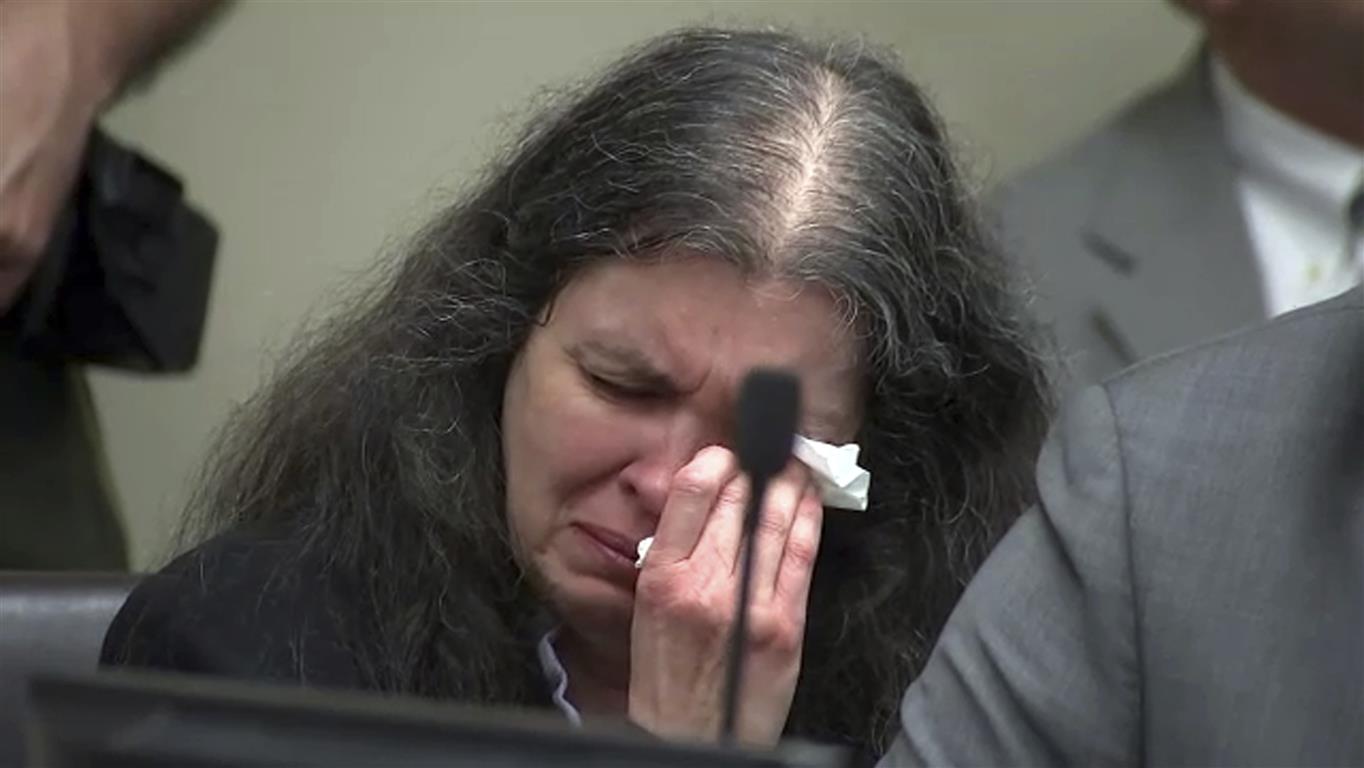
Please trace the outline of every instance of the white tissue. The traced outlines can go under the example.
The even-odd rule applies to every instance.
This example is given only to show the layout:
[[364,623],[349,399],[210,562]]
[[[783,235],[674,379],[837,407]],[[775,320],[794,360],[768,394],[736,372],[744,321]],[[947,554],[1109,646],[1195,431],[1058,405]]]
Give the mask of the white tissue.
[[[821,493],[824,506],[853,511],[865,511],[867,507],[871,473],[857,464],[860,453],[860,445],[853,443],[837,446],[796,435],[792,451],[793,456],[809,468]],[[635,568],[641,568],[654,539],[651,535],[638,542]]]
[[641,540],[637,546],[637,558],[635,562],[636,569],[642,569],[644,560],[654,540],[652,535]]
[[871,473],[857,464],[861,446],[855,443],[836,446],[797,435],[793,447],[793,455],[811,470],[822,497],[824,506],[853,511],[865,511],[867,507]]

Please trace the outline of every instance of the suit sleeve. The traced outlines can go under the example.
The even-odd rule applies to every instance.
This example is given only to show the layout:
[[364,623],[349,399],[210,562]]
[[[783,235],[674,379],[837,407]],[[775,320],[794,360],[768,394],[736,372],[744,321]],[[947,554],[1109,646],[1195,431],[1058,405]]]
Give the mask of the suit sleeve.
[[1043,450],[1038,466],[1039,505],[1024,515],[993,552],[962,596],[921,676],[910,687],[902,701],[901,731],[881,766],[1125,765],[1140,761],[1140,676],[1120,435],[1106,391],[1091,386],[1069,405]]
[[161,572],[148,577],[131,595],[107,631],[101,655],[101,665],[136,667],[284,683],[338,687],[363,687],[346,633],[348,613],[334,586],[306,561],[290,554],[292,548],[270,539],[217,539],[181,557]]

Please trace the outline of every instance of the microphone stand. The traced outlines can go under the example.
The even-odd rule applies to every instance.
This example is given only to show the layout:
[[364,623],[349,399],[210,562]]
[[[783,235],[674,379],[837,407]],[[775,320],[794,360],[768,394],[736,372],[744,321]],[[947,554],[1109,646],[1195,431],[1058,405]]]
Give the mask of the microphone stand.
[[744,516],[740,574],[735,621],[729,644],[722,729],[722,739],[729,744],[734,741],[739,698],[746,655],[744,645],[747,633],[755,538],[769,477],[755,473],[751,478],[751,491]]
[[757,368],[747,374],[741,386],[738,400],[736,446],[739,462],[750,479],[751,487],[744,518],[739,581],[735,615],[728,651],[721,738],[726,744],[734,742],[744,670],[755,540],[769,480],[781,472],[789,461],[800,405],[800,380],[790,372],[773,368]]

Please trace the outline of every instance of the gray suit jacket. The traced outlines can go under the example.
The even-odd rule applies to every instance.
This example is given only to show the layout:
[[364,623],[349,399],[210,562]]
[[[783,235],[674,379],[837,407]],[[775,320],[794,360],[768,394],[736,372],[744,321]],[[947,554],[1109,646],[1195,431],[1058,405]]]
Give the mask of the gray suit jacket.
[[1364,764],[1364,291],[1360,290],[1185,352],[1146,362],[1071,401],[1038,461],[1039,503],[1004,538],[963,595],[923,673],[903,698],[901,733],[884,765],[1198,765],[1334,766]]
[[1057,157],[1001,186],[992,199],[1005,249],[1018,258],[1038,288],[1038,315],[1051,324],[1067,360],[1072,383],[1092,383],[1141,359],[1213,337],[1267,318],[1259,276],[1237,192],[1234,159],[1224,142],[1219,112],[1212,92],[1206,57],[1200,55],[1172,82],[1138,100],[1100,130]]

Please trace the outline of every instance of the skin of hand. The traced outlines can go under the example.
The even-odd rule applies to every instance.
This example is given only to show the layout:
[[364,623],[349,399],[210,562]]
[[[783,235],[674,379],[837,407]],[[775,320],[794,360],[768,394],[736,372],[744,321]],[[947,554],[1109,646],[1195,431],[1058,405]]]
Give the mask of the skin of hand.
[[[740,575],[743,518],[749,490],[733,453],[722,447],[707,447],[677,473],[652,546],[637,581],[631,640],[629,718],[662,737],[711,742],[720,736],[727,659]],[[769,486],[756,536],[745,673],[741,688],[736,734],[740,742],[753,746],[774,746],[783,731],[800,671],[809,590],[821,533],[823,506],[807,469],[793,461]]]

